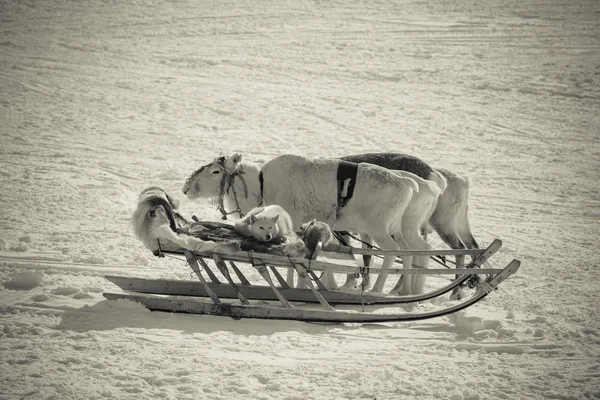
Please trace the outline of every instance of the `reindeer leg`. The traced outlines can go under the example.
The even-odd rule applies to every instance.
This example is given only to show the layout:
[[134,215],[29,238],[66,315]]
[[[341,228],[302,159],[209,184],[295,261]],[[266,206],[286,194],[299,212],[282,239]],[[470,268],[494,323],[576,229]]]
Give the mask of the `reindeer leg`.
[[[457,232],[451,233],[446,232],[440,230],[436,230],[441,239],[453,249],[465,249],[465,246],[459,238]],[[462,292],[461,288],[455,288],[451,294],[450,299],[454,299],[459,300],[462,296]],[[456,255],[456,268],[462,268],[464,265],[464,255]],[[459,275],[455,275],[455,279],[461,278]]]
[[[342,285],[342,289],[357,289],[358,287],[358,280],[359,274],[357,273],[353,273],[355,274],[347,274],[345,283]],[[348,246],[350,243],[350,236],[348,235],[341,235],[345,241]],[[358,260],[354,258],[355,257],[350,255],[349,254],[348,259],[354,261],[358,263]],[[340,244],[344,244],[343,241],[340,241]]]
[[[374,235],[372,237],[376,244],[377,243],[380,248],[387,250],[398,250],[399,246],[398,245],[392,236],[384,234]],[[376,282],[370,292],[382,293],[387,277],[387,273],[380,273],[377,278]],[[393,267],[396,256],[394,255],[386,255],[383,262],[382,269],[387,269]]]
[[[370,269],[372,261],[372,255],[363,255],[363,265],[366,269],[366,272],[363,278],[362,286],[366,288],[370,286]],[[360,236],[363,242],[361,247],[364,249],[368,249],[372,248],[373,239],[367,234],[361,234]]]

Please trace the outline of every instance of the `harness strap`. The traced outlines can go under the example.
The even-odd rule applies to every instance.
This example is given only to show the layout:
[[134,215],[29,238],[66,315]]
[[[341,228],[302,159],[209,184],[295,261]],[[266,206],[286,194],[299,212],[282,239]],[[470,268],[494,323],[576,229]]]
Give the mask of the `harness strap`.
[[[244,172],[240,169],[235,171],[232,173],[228,173],[224,166],[218,162],[214,163],[223,171],[223,177],[220,186],[220,192],[218,200],[218,209],[222,215],[223,220],[227,220],[227,215],[238,212],[242,218],[244,216],[241,210],[237,194],[234,185],[235,177],[239,176],[244,186],[244,193],[246,198],[248,198],[248,188],[244,178],[243,177]],[[231,189],[236,203],[236,209],[232,211],[228,212],[225,210],[224,201],[224,197]]]
[[259,173],[259,178],[258,176],[260,187],[260,201],[259,206],[262,205],[263,201],[264,182],[264,177],[262,169]]
[[338,197],[337,199],[338,211],[346,205],[348,201],[352,198],[356,182],[358,168],[358,164],[342,160],[338,163],[337,177]]
[[349,242],[344,235],[349,235],[349,232],[345,231],[333,231],[333,236],[339,241],[341,245],[346,246],[350,246],[350,244]]
[[237,202],[237,198],[233,184],[236,176],[239,176],[240,180],[241,180],[244,186],[244,194],[247,199],[248,197],[248,188],[244,178],[243,177],[244,172],[240,170],[235,172],[231,174],[227,177],[228,181],[227,193],[229,193],[230,188],[232,190]]

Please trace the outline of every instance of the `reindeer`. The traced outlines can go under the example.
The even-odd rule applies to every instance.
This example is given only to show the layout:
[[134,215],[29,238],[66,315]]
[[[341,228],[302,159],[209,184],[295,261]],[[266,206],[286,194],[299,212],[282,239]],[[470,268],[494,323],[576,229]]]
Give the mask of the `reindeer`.
[[[358,164],[345,162],[338,159],[312,159],[290,154],[281,155],[261,164],[242,161],[242,154],[235,154],[229,157],[219,157],[192,173],[181,189],[188,199],[209,198],[218,198],[218,208],[224,216],[233,214],[239,217],[258,205],[278,204],[291,215],[294,230],[298,231],[303,223],[315,219],[326,223],[338,231],[353,231],[368,235],[381,248],[394,250],[411,248],[404,235],[419,235],[421,224],[410,225],[411,219],[404,220],[403,216],[414,194],[419,192],[419,185],[411,178],[405,177],[379,166],[363,163]],[[387,255],[384,259],[382,268],[392,268],[395,259],[395,255]],[[352,170],[354,174],[344,175],[343,170]],[[288,272],[288,284],[293,279]],[[412,265],[403,260],[404,265]]]
[[[398,175],[413,179],[419,187],[419,191],[414,193],[406,210],[403,216],[403,226],[418,227],[418,230],[412,229],[405,232],[404,236],[411,248],[417,250],[430,250],[431,248],[425,237],[424,232],[426,232],[428,222],[435,209],[439,197],[446,185],[444,177],[439,176],[438,183],[426,180],[412,173],[405,171],[393,171]],[[415,294],[422,294],[424,291],[426,275],[402,275],[395,286],[390,292],[390,294],[410,295]],[[429,257],[425,256],[414,257],[414,263],[412,256],[402,258],[403,263],[406,268],[416,267],[417,268],[428,268]],[[379,274],[376,282],[373,288],[374,292],[381,292],[386,278],[386,274]],[[360,235],[370,241],[367,235]]]
[[[458,175],[444,168],[434,168],[419,158],[401,153],[366,153],[346,156],[339,158],[351,162],[365,162],[377,165],[393,170],[410,172],[428,180],[436,182],[442,191],[434,210],[429,219],[429,223],[433,229],[448,246],[453,249],[467,249],[480,248],[472,233],[468,217],[469,179]],[[455,259],[457,268],[464,267],[464,255],[458,255]],[[426,240],[427,231],[422,232]],[[459,296],[456,290],[452,296]]]

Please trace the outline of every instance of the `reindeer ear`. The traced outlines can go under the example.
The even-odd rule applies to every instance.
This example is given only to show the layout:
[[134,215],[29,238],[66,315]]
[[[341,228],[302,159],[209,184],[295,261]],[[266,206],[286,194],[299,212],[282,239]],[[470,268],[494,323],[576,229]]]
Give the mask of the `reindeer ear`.
[[249,220],[250,220],[250,224],[254,224],[257,220],[257,217],[253,214],[251,214]]
[[272,221],[275,222],[277,222],[279,218],[279,214],[275,215],[273,218],[272,216]]
[[237,167],[238,163],[240,163],[242,159],[242,155],[238,153],[236,153],[227,158],[224,163],[225,168],[230,172],[232,172]]

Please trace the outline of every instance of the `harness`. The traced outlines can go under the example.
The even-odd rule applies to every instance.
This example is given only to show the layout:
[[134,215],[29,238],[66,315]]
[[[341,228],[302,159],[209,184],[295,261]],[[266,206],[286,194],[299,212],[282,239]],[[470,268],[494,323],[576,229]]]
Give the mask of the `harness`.
[[347,205],[348,201],[352,198],[356,182],[358,168],[358,164],[341,160],[338,165],[337,176],[337,186],[338,190],[337,203],[337,213],[339,214],[341,208]]
[[[239,213],[240,217],[244,217],[240,207],[234,184],[235,179],[238,175],[244,186],[244,194],[245,198],[248,198],[248,188],[244,178],[243,177],[244,172],[241,165],[235,169],[233,173],[229,173],[225,168],[221,162],[217,161],[212,163],[221,169],[223,173],[223,177],[220,183],[220,190],[217,205],[217,209],[222,215],[223,220],[227,220],[227,215],[235,213]],[[224,196],[229,193],[230,189],[232,191],[236,206],[235,210],[228,212],[225,210],[224,201]]]
[[[228,215],[235,213],[239,213],[240,217],[244,217],[240,207],[238,197],[234,185],[235,178],[239,176],[244,186],[244,196],[248,199],[248,188],[243,175],[245,173],[240,165],[234,172],[230,173],[226,170],[223,164],[224,160],[217,159],[207,166],[214,164],[222,170],[223,174],[220,184],[220,188],[217,203],[217,209],[222,215],[222,219],[226,220]],[[341,160],[338,165],[337,176],[337,213],[339,214],[342,208],[346,206],[348,202],[353,196],[356,180],[358,168],[358,164]],[[224,195],[229,193],[231,189],[236,205],[236,210],[226,212],[224,204]],[[258,177],[260,188],[260,201],[259,206],[263,204],[264,182],[264,175],[261,169]]]
[[260,202],[259,206],[262,205],[263,200],[264,182],[264,177],[262,169],[259,173],[259,178],[258,176],[260,188]]

